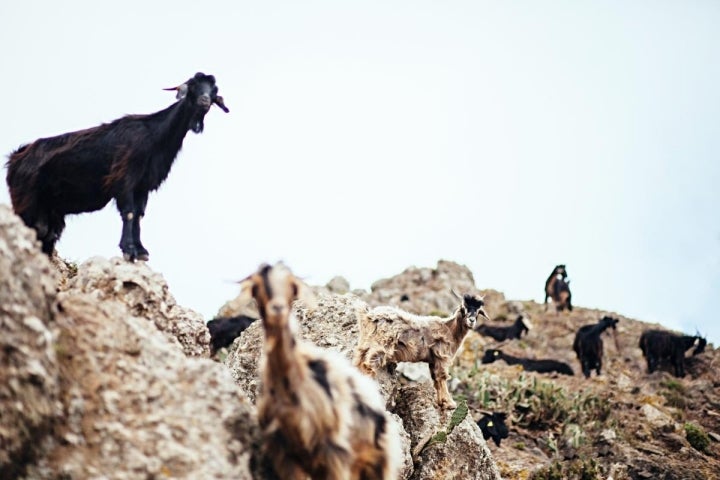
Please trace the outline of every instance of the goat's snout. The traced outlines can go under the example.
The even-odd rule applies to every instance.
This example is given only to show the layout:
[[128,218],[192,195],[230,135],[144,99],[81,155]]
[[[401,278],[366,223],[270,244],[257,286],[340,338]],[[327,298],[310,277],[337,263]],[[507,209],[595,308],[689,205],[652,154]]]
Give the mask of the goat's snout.
[[203,94],[199,96],[197,101],[199,105],[203,107],[204,108],[209,109],[212,103],[212,101],[211,97],[207,94]]

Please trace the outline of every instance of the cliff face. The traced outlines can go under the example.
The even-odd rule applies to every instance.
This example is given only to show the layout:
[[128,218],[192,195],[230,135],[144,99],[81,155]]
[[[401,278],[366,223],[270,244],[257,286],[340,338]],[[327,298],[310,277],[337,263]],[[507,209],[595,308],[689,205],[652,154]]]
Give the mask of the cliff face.
[[5,206],[0,206],[0,318],[3,334],[0,340],[0,478],[59,479],[215,478],[224,479],[252,478],[249,461],[257,435],[253,406],[236,387],[226,367],[200,356],[207,353],[208,337],[200,316],[175,305],[164,281],[145,266],[93,258],[76,269],[64,265],[62,277],[35,245],[34,236]]
[[[256,321],[235,341],[222,363],[208,358],[209,334],[200,315],[177,304],[162,277],[143,263],[132,264],[116,259],[93,258],[77,266],[41,255],[31,233],[7,207],[0,205],[0,434],[0,478],[55,479],[112,478],[263,479],[258,449],[260,438],[253,404],[258,390],[258,363],[262,350],[262,325]],[[720,380],[718,352],[712,348],[688,361],[688,375],[680,380],[663,371],[648,375],[636,340],[647,324],[620,316],[617,332],[604,334],[605,360],[602,376],[582,379],[571,345],[578,326],[596,322],[606,312],[577,308],[571,314],[557,314],[533,302],[507,301],[501,293],[477,288],[467,267],[441,260],[435,268],[410,268],[396,276],[376,282],[370,292],[349,291],[349,283],[339,278],[316,290],[318,301],[313,309],[295,306],[302,337],[350,357],[357,339],[356,307],[364,302],[371,305],[392,304],[418,314],[450,314],[458,304],[452,292],[484,294],[490,316],[496,324],[507,325],[523,312],[536,326],[529,335],[501,346],[507,353],[534,358],[554,358],[571,364],[577,375],[573,377],[528,373],[501,363],[480,365],[482,352],[497,343],[471,331],[452,369],[451,392],[463,407],[454,412],[438,412],[426,366],[402,364],[394,374],[381,373],[378,379],[390,412],[403,430],[406,479],[542,479],[578,478],[649,479],[720,479]],[[487,410],[507,412],[510,435],[499,448],[484,441],[475,421]],[[252,313],[255,307],[232,300],[222,308],[223,314]]]

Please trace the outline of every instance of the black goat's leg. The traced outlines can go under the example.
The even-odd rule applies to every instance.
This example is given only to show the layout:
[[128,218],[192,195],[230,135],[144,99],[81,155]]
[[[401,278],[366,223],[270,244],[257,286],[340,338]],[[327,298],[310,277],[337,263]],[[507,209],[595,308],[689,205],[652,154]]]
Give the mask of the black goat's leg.
[[141,241],[141,234],[140,221],[144,216],[148,198],[148,192],[135,192],[134,198],[135,208],[135,214],[133,218],[133,239],[137,254],[137,259],[140,260],[145,261],[149,260],[149,253],[143,245]]
[[121,237],[119,245],[126,261],[133,261],[138,258],[138,254],[134,240],[134,236],[133,232],[135,213],[133,194],[129,194],[121,194],[116,199],[118,209],[120,213],[123,224]]

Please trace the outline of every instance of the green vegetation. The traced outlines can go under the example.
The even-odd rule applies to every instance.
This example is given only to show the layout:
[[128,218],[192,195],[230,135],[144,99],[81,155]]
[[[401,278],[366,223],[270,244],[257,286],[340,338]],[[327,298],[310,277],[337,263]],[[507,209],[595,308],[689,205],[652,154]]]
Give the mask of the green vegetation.
[[660,385],[663,389],[659,393],[665,397],[668,406],[680,409],[684,409],[687,407],[686,392],[684,385],[676,379],[668,379],[661,382]]
[[684,426],[687,440],[695,449],[704,453],[709,453],[708,450],[710,443],[710,439],[708,435],[702,427],[696,424],[687,422]]
[[459,425],[468,413],[468,407],[465,401],[461,400],[451,416],[450,421],[445,431],[437,432],[430,440],[426,446],[436,443],[445,443],[448,437],[457,425]]
[[[611,414],[611,406],[609,400],[587,391],[573,392],[551,381],[540,380],[536,377],[522,374],[516,379],[504,379],[484,372],[479,378],[468,383],[476,384],[477,388],[469,393],[468,398],[472,397],[482,408],[513,412],[515,423],[530,429],[544,429],[556,427],[565,424],[575,424],[570,434],[578,442],[582,437],[581,426],[589,422],[605,422]],[[472,370],[468,376],[475,376]]]
[[530,475],[529,480],[595,480],[602,478],[598,463],[592,458],[587,460],[575,460],[568,462],[562,462],[556,461],[546,467],[536,471]]

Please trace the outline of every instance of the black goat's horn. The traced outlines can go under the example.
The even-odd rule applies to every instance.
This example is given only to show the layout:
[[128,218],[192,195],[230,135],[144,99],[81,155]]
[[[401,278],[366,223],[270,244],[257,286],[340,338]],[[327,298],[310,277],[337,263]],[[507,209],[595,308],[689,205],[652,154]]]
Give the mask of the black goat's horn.
[[229,113],[229,109],[225,106],[223,97],[221,96],[216,96],[216,97],[213,102],[214,103],[226,113]]

